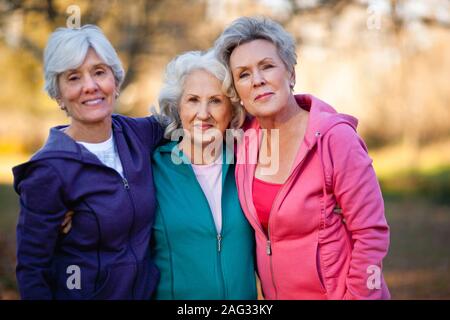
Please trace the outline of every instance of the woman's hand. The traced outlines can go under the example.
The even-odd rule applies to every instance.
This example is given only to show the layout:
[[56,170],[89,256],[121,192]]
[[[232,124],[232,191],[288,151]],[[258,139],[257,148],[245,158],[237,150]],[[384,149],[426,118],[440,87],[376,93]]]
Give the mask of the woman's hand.
[[65,214],[64,219],[61,225],[61,233],[66,234],[68,234],[71,229],[72,225],[72,216],[74,215],[74,211],[69,211]]

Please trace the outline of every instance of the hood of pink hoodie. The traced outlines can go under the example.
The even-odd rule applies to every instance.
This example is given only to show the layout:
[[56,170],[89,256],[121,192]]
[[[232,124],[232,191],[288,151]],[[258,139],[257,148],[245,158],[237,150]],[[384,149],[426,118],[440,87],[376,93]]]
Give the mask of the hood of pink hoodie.
[[[346,124],[352,127],[356,131],[358,120],[354,117],[350,115],[339,113],[331,106],[325,102],[309,94],[298,94],[294,96],[297,104],[302,108],[310,113],[309,120],[304,139],[307,149],[299,152],[294,163],[294,167],[303,159],[307,152],[313,148],[330,129],[339,124]],[[244,129],[255,129],[259,130],[261,128],[257,120],[255,119]]]
[[297,104],[302,108],[310,112],[308,124],[305,135],[304,140],[309,149],[312,149],[317,142],[322,137],[333,127],[339,124],[343,124],[344,123],[349,125],[356,131],[358,121],[355,117],[348,115],[339,113],[331,106],[325,102],[309,94],[299,94],[295,96]]

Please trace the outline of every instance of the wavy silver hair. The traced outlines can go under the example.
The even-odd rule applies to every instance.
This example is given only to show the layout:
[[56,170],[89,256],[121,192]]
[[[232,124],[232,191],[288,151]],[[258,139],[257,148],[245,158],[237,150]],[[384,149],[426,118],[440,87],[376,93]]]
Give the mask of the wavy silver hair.
[[[215,56],[213,51],[204,52],[196,51],[190,51],[176,57],[170,61],[166,68],[165,77],[162,88],[159,95],[159,104],[162,115],[164,119],[162,124],[167,125],[164,135],[165,139],[170,139],[172,132],[183,127],[179,114],[179,105],[183,90],[186,77],[192,72],[196,70],[204,70],[212,75],[220,81],[222,85],[222,92],[229,98],[228,92],[232,86],[232,79],[229,71]],[[232,107],[232,119],[229,126],[234,129],[242,126],[245,116],[245,112],[242,106],[236,101],[231,101]]]
[[[276,47],[279,55],[288,70],[293,71],[297,62],[297,58],[294,38],[278,23],[268,18],[262,17],[240,17],[232,22],[222,33],[215,42],[214,49],[219,60],[230,69],[229,63],[231,54],[236,47],[240,45],[254,40],[263,39],[272,42]],[[233,85],[229,93],[233,100],[240,99]]]
[[98,26],[91,25],[84,25],[83,27],[75,29],[69,28],[59,28],[51,34],[44,52],[44,61],[45,89],[50,97],[54,99],[58,98],[60,94],[58,83],[58,78],[60,74],[68,70],[78,68],[83,62],[87,54],[89,48],[94,49],[97,55],[111,68],[116,82],[117,90],[119,90],[124,80],[125,73],[120,60],[114,48]]

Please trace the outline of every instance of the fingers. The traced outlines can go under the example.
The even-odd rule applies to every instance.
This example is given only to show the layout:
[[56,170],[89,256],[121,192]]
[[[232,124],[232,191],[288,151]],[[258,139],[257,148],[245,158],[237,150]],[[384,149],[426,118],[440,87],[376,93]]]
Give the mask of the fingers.
[[63,227],[62,232],[62,233],[67,234],[68,234],[71,229],[72,225],[72,221],[71,220]]
[[66,234],[70,231],[72,224],[72,216],[74,215],[74,211],[69,211],[65,214],[63,222],[61,224],[61,231],[65,234]]

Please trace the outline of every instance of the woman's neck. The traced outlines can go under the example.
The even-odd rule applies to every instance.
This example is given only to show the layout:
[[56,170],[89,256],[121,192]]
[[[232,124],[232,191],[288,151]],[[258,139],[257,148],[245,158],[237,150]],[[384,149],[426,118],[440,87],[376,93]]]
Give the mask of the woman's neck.
[[191,164],[198,165],[208,165],[213,163],[221,156],[222,150],[222,144],[214,146],[214,142],[207,144],[198,144],[194,142],[183,139],[178,146],[185,156],[190,160]]
[[258,122],[262,129],[279,129],[283,131],[286,128],[292,128],[292,124],[296,122],[302,113],[303,109],[299,107],[295,99],[294,95],[291,95],[288,100],[286,105],[278,112],[276,114],[266,117],[257,117]]
[[112,131],[112,118],[101,122],[89,124],[76,122],[72,122],[67,128],[64,132],[69,136],[76,141],[91,143],[98,143],[103,142],[107,140],[111,137]]

